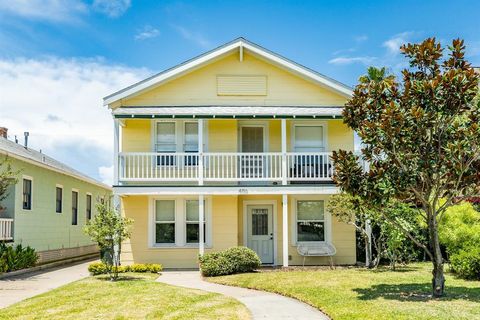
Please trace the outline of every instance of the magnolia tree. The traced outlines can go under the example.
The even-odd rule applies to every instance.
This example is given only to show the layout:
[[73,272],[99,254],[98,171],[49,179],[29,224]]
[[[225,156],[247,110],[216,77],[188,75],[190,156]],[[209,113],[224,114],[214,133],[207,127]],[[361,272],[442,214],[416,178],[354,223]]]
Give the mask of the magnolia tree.
[[343,113],[344,123],[357,132],[365,145],[361,153],[362,160],[369,162],[369,169],[366,173],[359,164],[359,158],[351,152],[342,151],[334,152],[333,159],[336,167],[335,180],[343,190],[373,205],[382,206],[393,198],[420,208],[421,215],[428,228],[428,243],[424,243],[386,213],[384,217],[391,220],[396,226],[425,251],[433,265],[432,294],[437,297],[443,296],[445,283],[442,253],[439,240],[438,225],[446,209],[459,199],[473,195],[479,191],[480,167],[480,105],[477,97],[479,77],[464,57],[465,48],[462,39],[453,41],[444,60],[444,49],[433,37],[420,43],[403,45],[400,49],[403,55],[408,58],[410,67],[402,72],[403,77],[400,82],[392,75],[388,75],[384,69],[369,68],[367,75],[360,78],[352,97],[346,104]]
[[[2,158],[0,158],[0,202],[4,200],[5,200],[8,195],[8,188],[12,185],[16,183],[17,181],[16,174],[17,176],[18,172],[13,170],[10,162],[8,158],[6,156]],[[0,207],[1,209],[1,204]]]
[[109,201],[105,201],[105,203],[97,203],[96,208],[97,212],[91,221],[90,220],[84,228],[84,232],[94,241],[97,242],[100,248],[103,253],[102,260],[112,281],[116,280],[118,277],[118,268],[120,264],[121,246],[122,241],[128,239],[131,235],[131,227],[133,220],[123,217],[114,209],[109,205]]

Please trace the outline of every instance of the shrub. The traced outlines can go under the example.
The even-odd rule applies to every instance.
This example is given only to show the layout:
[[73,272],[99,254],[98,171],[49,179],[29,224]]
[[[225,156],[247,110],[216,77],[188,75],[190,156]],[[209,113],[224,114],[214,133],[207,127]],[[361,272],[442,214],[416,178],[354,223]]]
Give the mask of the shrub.
[[471,246],[471,247],[464,249],[460,250],[459,252],[452,255],[450,260],[450,264],[452,271],[456,273],[461,277],[467,279],[476,280],[480,280],[480,247]]
[[[161,264],[132,264],[134,265],[119,266],[117,272],[120,273],[130,272],[143,273],[149,272],[153,273],[157,273],[161,272],[163,268]],[[94,262],[89,265],[88,270],[92,275],[108,274],[107,266],[102,262]]]
[[261,262],[257,254],[251,249],[244,247],[233,247],[223,251],[211,253],[209,253],[199,257],[201,271],[203,276],[208,276],[206,277],[225,275],[238,273],[251,272],[260,267]]
[[4,243],[0,243],[0,272],[9,272],[13,271],[27,268],[35,266],[35,265],[38,260],[38,256],[34,249],[28,246],[24,247],[20,244],[15,246],[11,245],[8,245]]

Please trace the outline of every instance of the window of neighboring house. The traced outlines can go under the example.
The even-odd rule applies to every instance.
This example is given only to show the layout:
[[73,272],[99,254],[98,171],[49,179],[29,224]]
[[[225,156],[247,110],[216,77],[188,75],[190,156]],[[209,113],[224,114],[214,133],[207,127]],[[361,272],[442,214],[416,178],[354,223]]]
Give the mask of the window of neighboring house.
[[32,208],[32,180],[27,178],[23,178],[23,209],[26,210],[31,210]]
[[297,228],[297,242],[325,241],[325,224],[324,201],[322,200],[308,201],[300,200],[296,202]]
[[86,197],[86,217],[87,221],[91,219],[92,217],[92,196],[91,194],[87,194]]
[[155,200],[155,243],[160,244],[175,244],[175,221],[176,223],[175,215],[176,205],[175,200]]
[[62,213],[63,201],[63,188],[59,186],[57,186],[56,189],[56,213]]
[[78,223],[78,192],[76,191],[72,191],[72,225],[77,225]]
[[[186,243],[199,243],[200,236],[199,229],[199,223],[200,225],[199,216],[199,200],[185,200],[186,220]],[[204,215],[204,219],[202,224],[204,229],[204,244],[206,241],[206,234],[205,213]],[[205,203],[204,206],[205,209]]]
[[295,152],[320,152],[325,150],[324,139],[324,127],[320,125],[294,125],[294,134],[295,138],[294,143]]

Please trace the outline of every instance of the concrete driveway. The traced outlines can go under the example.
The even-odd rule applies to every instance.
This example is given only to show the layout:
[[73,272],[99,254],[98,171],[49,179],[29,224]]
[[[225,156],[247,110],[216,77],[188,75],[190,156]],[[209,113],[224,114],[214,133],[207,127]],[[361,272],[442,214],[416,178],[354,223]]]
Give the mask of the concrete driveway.
[[92,261],[82,262],[77,264],[60,267],[54,269],[44,270],[32,273],[17,276],[4,279],[0,279],[0,308],[4,308],[22,300],[29,298],[67,284],[89,276],[88,266]]

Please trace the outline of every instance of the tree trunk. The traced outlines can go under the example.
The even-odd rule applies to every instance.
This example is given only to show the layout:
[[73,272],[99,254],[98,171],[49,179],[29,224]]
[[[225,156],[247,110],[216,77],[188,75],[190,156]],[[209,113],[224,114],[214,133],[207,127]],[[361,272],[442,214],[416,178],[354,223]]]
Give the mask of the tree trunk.
[[365,238],[366,262],[365,265],[368,268],[372,268],[374,264],[373,265],[372,256],[372,249],[370,241],[370,239],[367,235]]
[[428,223],[430,239],[430,244],[433,257],[432,261],[433,265],[432,277],[432,295],[435,297],[440,297],[444,295],[445,278],[444,275],[443,260],[438,233],[438,227],[434,210],[431,210],[429,217],[429,223]]

